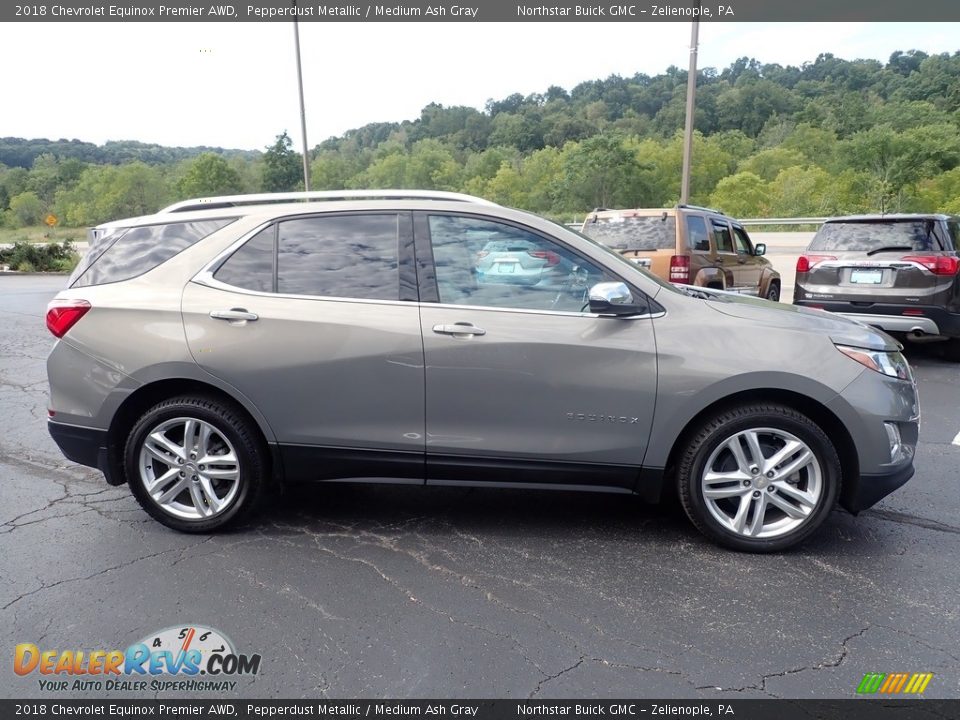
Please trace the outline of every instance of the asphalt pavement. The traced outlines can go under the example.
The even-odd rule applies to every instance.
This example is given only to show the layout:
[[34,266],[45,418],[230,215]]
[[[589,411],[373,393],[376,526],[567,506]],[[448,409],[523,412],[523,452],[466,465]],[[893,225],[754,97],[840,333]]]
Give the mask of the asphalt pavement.
[[0,276],[0,646],[8,658],[0,664],[0,698],[143,697],[135,690],[41,691],[38,675],[17,676],[11,661],[15,644],[33,642],[41,649],[120,650],[167,627],[205,626],[221,630],[240,652],[263,656],[258,675],[241,677],[232,692],[195,693],[197,697],[508,697],[847,698],[867,672],[932,672],[925,697],[960,697],[960,633],[956,595],[960,582],[960,445],[960,370],[926,347],[908,352],[919,380],[923,417],[916,475],[904,488],[856,518],[838,510],[800,550],[773,556],[741,555],[715,547],[702,538],[675,507],[649,507],[631,497],[519,491],[331,485],[302,488],[278,499],[247,525],[218,535],[184,535],[168,530],[144,515],[125,487],[109,488],[96,471],[66,463],[46,433],[45,357],[53,341],[43,325],[44,305],[63,283],[63,276]]

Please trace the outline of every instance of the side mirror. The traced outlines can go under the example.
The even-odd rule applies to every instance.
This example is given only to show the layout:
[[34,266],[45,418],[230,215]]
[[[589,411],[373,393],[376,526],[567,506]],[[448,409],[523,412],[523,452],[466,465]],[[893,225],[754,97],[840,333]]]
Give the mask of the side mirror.
[[754,256],[761,256],[765,255],[766,251],[766,247],[765,243],[757,243],[754,248]]
[[636,304],[628,287],[623,282],[603,282],[592,286],[589,291],[589,311],[594,314],[620,316],[636,315],[646,311],[644,307]]

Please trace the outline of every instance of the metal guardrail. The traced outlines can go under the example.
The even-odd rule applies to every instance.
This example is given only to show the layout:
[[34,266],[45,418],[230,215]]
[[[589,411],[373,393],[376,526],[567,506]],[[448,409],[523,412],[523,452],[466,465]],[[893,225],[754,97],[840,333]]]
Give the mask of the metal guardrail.
[[[736,218],[737,222],[745,226],[782,226],[821,225],[829,218],[825,217],[803,217],[799,218],[752,218],[744,219]],[[582,221],[566,223],[567,227],[579,230],[582,226]]]
[[829,218],[823,217],[803,217],[801,218],[762,218],[738,219],[739,223],[745,226],[802,225],[821,225]]

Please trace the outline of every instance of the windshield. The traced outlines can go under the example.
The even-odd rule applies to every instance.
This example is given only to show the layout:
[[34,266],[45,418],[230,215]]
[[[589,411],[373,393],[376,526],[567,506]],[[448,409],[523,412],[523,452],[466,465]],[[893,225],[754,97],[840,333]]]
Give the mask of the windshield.
[[941,251],[954,249],[944,236],[940,222],[934,219],[911,219],[909,220],[890,220],[827,222],[823,225],[812,241],[808,249],[812,251],[834,251],[847,252],[892,250],[896,249],[919,252]]

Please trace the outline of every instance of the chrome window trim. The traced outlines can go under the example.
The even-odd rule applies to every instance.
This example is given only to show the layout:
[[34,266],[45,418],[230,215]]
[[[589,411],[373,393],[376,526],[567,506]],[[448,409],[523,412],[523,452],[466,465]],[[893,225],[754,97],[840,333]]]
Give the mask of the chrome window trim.
[[592,318],[603,318],[625,320],[653,319],[665,316],[667,312],[647,313],[634,315],[616,316],[585,312],[577,312],[542,310],[518,308],[508,308],[491,306],[465,305],[426,302],[420,304],[425,307],[464,310],[476,310],[525,314]]
[[341,302],[363,304],[403,306],[415,306],[419,308],[437,308],[469,311],[474,310],[489,312],[502,312],[521,314],[592,318],[607,318],[625,320],[654,319],[666,316],[666,311],[617,317],[586,312],[572,312],[486,306],[448,304],[417,301],[384,300],[330,296],[304,295],[266,292],[251,290],[230,285],[214,279],[211,273],[202,271],[190,281],[209,288],[255,297],[295,300],[315,300],[329,302]]

